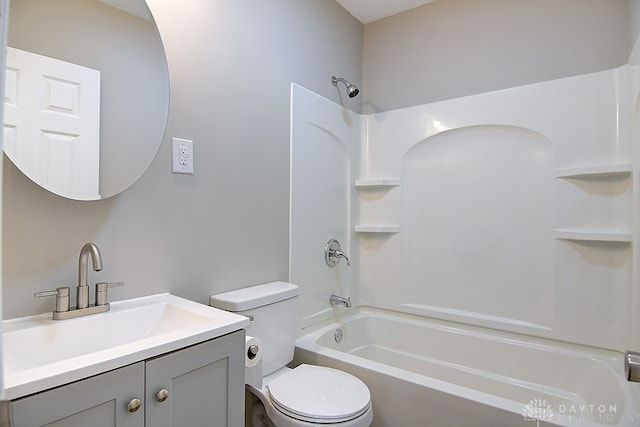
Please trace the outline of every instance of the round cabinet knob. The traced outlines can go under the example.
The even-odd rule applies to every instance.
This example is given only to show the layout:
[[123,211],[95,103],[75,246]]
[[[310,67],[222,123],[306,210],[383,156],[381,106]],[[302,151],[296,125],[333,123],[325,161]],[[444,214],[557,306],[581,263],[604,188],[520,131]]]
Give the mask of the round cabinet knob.
[[132,413],[136,412],[141,406],[141,400],[136,398],[133,398],[128,404],[128,411]]
[[156,395],[156,400],[159,402],[163,402],[168,398],[169,394],[169,393],[167,389],[161,389]]

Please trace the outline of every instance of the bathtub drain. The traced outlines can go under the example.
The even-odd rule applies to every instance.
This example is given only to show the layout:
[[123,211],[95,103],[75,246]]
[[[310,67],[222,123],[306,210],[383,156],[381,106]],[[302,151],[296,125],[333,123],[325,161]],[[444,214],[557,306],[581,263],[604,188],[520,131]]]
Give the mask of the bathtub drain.
[[334,338],[337,343],[340,343],[343,337],[343,332],[341,328],[337,328],[334,333]]

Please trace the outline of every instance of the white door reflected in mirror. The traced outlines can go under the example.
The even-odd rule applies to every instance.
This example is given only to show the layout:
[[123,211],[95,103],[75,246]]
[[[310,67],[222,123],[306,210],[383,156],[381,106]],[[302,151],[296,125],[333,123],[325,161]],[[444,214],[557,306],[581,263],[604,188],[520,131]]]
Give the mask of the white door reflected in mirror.
[[24,173],[50,191],[65,197],[81,200],[93,200],[99,198],[100,108],[100,72],[90,68],[9,47],[7,53],[7,71],[5,105],[5,152],[12,161]]
[[[84,146],[84,134],[73,130],[64,130],[55,134],[56,157],[63,157],[62,162],[50,163],[44,180],[25,166],[11,153],[7,153],[13,164],[33,182],[54,193],[68,198],[82,200],[99,200],[113,196],[126,189],[139,179],[151,164],[160,146],[166,125],[169,101],[169,76],[163,45],[150,10],[144,0],[12,0],[9,15],[7,43],[10,47],[100,71],[98,168],[92,160],[88,165],[78,163],[78,168],[97,172],[98,189],[83,193],[56,189],[51,183],[61,181],[72,187],[83,187],[89,179],[76,179],[79,172],[69,165],[76,160],[72,147],[81,146],[72,141],[78,133]],[[73,91],[62,90],[64,85],[56,85],[52,94],[65,110],[73,107]],[[40,144],[40,133],[29,142]],[[73,81],[73,78],[62,78],[61,81]],[[91,187],[95,186],[95,179],[90,179]],[[41,120],[37,117],[30,120]]]

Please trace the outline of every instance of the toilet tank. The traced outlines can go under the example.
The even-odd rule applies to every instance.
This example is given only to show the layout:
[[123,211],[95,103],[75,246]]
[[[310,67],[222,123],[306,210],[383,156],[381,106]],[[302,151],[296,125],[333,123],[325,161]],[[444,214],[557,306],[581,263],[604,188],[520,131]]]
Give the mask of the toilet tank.
[[246,335],[258,338],[262,344],[262,354],[263,372],[265,376],[283,367],[292,360],[295,346],[295,339],[298,326],[297,311],[297,298],[299,291],[298,286],[284,282],[272,282],[210,296],[210,305],[214,307],[246,316],[252,319],[246,330]]

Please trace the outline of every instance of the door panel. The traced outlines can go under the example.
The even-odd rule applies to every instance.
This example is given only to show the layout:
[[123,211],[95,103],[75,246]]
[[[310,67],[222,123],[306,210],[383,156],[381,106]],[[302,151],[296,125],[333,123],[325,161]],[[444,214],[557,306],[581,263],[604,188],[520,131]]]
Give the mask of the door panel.
[[[244,381],[239,379],[244,379],[244,330],[148,361],[146,367],[147,404],[146,408],[147,424],[154,427],[232,427],[244,425]],[[163,389],[168,391],[168,398],[163,402],[157,402],[156,394]]]
[[[14,164],[29,177],[44,187],[61,195],[83,199],[99,197],[100,72],[89,68],[13,48],[8,48],[5,90],[5,117],[4,130],[6,137],[5,151]],[[63,176],[56,175],[63,170]]]
[[127,408],[129,402],[135,398],[143,400],[144,396],[144,361],[73,383],[17,400],[12,402],[14,427],[144,427],[144,405],[134,413],[130,413]]

